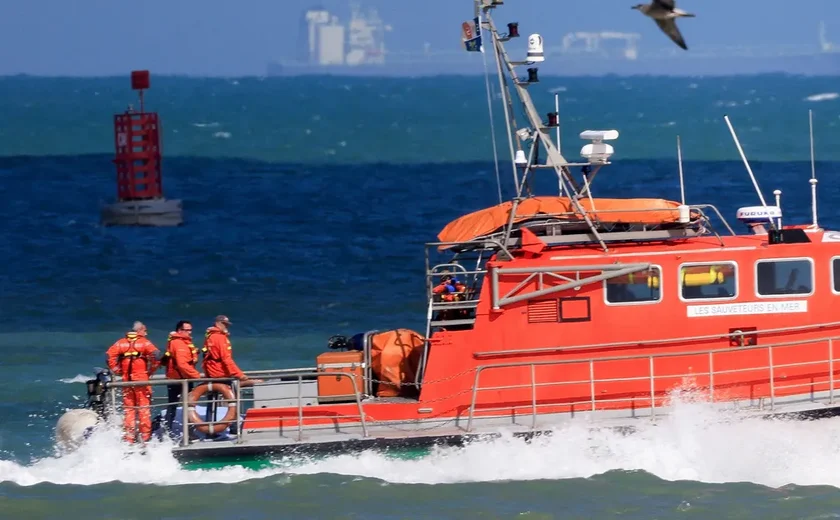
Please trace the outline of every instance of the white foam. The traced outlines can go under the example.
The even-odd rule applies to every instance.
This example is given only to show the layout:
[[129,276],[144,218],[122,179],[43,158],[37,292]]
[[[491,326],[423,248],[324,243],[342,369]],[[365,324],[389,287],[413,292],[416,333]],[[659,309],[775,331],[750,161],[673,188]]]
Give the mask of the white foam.
[[828,93],[823,93],[811,95],[806,97],[805,100],[812,102],[817,102],[833,100],[840,98],[840,93],[834,92]]
[[707,404],[682,404],[678,405],[676,413],[656,424],[640,419],[637,432],[625,435],[615,430],[591,430],[582,423],[555,431],[553,436],[536,439],[530,444],[510,437],[457,449],[449,448],[435,450],[431,455],[419,460],[398,460],[369,452],[354,456],[345,455],[286,469],[293,474],[331,473],[375,478],[395,483],[419,483],[432,484],[462,482],[586,478],[613,470],[644,470],[666,480],[690,480],[714,483],[746,481],[776,487],[788,484],[840,486],[840,473],[836,469],[840,462],[840,418],[815,421],[737,419],[726,413],[711,411]]
[[636,432],[624,433],[611,429],[591,429],[584,421],[556,430],[553,435],[534,439],[530,444],[509,436],[460,448],[440,448],[421,458],[412,459],[396,458],[375,452],[308,459],[286,459],[267,469],[253,470],[232,466],[211,470],[184,470],[173,457],[169,443],[150,443],[145,454],[125,455],[125,445],[120,443],[118,427],[97,431],[87,443],[73,453],[43,459],[28,466],[0,460],[0,480],[27,486],[43,482],[62,484],[90,485],[114,481],[168,485],[208,483],[234,483],[252,479],[275,477],[287,481],[289,474],[336,474],[379,479],[391,483],[440,484],[462,482],[586,478],[613,470],[643,470],[666,480],[692,480],[710,483],[749,482],[775,487],[791,484],[840,486],[840,418],[806,421],[748,418],[713,410],[705,403],[683,402],[676,405],[674,414],[655,423],[639,418]]
[[250,470],[237,465],[210,470],[185,470],[172,455],[170,443],[151,442],[144,453],[126,453],[127,446],[120,441],[121,431],[116,427],[110,426],[97,431],[76,451],[42,459],[30,465],[23,465],[10,461],[0,461],[0,482],[9,481],[25,487],[42,483],[92,485],[116,481],[131,483],[174,485],[210,483],[233,483],[274,476],[282,476],[283,470],[279,467],[262,470]]
[[70,384],[80,383],[84,383],[93,377],[89,375],[85,375],[79,374],[71,378],[62,378],[57,380],[60,382]]

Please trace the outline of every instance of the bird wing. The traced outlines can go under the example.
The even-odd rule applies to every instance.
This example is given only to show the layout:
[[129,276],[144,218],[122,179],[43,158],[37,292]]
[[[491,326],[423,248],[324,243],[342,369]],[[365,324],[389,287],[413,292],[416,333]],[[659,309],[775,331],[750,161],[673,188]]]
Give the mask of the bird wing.
[[687,46],[676,24],[674,19],[654,19],[654,20],[661,30],[666,34],[680,47],[685,50],[687,50]]
[[653,4],[666,10],[670,11],[675,8],[675,0],[653,0]]

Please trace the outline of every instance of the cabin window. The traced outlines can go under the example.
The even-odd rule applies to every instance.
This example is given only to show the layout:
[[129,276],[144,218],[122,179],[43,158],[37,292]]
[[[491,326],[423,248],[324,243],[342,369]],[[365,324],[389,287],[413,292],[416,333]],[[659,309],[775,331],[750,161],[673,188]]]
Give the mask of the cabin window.
[[786,259],[782,260],[761,260],[756,263],[756,291],[759,296],[802,295],[807,295],[813,293],[813,265],[811,259]]
[[832,281],[833,291],[836,293],[840,293],[840,258],[833,258],[831,267],[832,271]]
[[737,269],[735,264],[731,262],[722,262],[720,263],[712,263],[684,265],[680,268],[680,279],[681,297],[685,300],[710,299],[731,299],[737,296]]
[[620,304],[657,302],[661,300],[661,269],[657,267],[652,267],[647,270],[605,280],[606,300],[607,304]]

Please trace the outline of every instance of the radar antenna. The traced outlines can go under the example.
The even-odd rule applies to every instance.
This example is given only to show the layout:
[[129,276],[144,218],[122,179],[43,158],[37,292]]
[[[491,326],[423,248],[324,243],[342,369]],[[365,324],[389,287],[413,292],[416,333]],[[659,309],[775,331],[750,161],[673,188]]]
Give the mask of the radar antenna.
[[[526,154],[518,151],[513,158],[516,194],[504,238],[505,248],[509,245],[514,219],[519,202],[523,200],[523,191],[527,186],[526,182],[535,169],[547,168],[555,171],[561,191],[568,194],[572,206],[587,224],[592,235],[600,244],[604,251],[608,251],[607,245],[598,231],[599,222],[581,206],[579,199],[588,196],[591,182],[600,167],[609,163],[608,159],[613,153],[613,147],[603,141],[617,139],[618,131],[584,131],[580,138],[593,141],[581,149],[581,155],[588,161],[583,163],[571,163],[562,155],[558,145],[554,143],[550,132],[559,126],[558,111],[548,113],[545,122],[536,108],[528,88],[539,82],[538,68],[533,65],[545,61],[543,38],[537,32],[528,37],[527,57],[521,61],[511,60],[504,43],[519,36],[517,23],[508,24],[509,32],[501,35],[493,19],[492,11],[503,4],[504,0],[474,0],[482,34],[490,35],[490,45],[496,57],[499,70],[500,88],[506,110],[506,123],[509,136],[530,144],[530,152]],[[529,126],[515,129],[515,121],[512,117],[512,97],[508,84],[512,84]],[[583,188],[577,183],[572,174],[571,167],[582,166]],[[546,160],[544,165],[536,164],[540,146],[545,150]],[[519,78],[516,67],[527,65],[527,77]],[[516,168],[522,168],[521,180],[516,174]]]

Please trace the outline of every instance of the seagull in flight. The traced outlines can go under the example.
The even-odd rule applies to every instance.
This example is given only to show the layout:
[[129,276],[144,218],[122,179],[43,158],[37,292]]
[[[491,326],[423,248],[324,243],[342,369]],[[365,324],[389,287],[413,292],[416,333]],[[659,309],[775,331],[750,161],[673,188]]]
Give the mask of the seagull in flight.
[[653,19],[662,31],[666,34],[682,49],[687,50],[687,46],[679,30],[676,25],[676,18],[681,17],[695,17],[695,15],[676,8],[675,4],[675,0],[652,0],[650,4],[639,4],[632,7],[647,16]]

